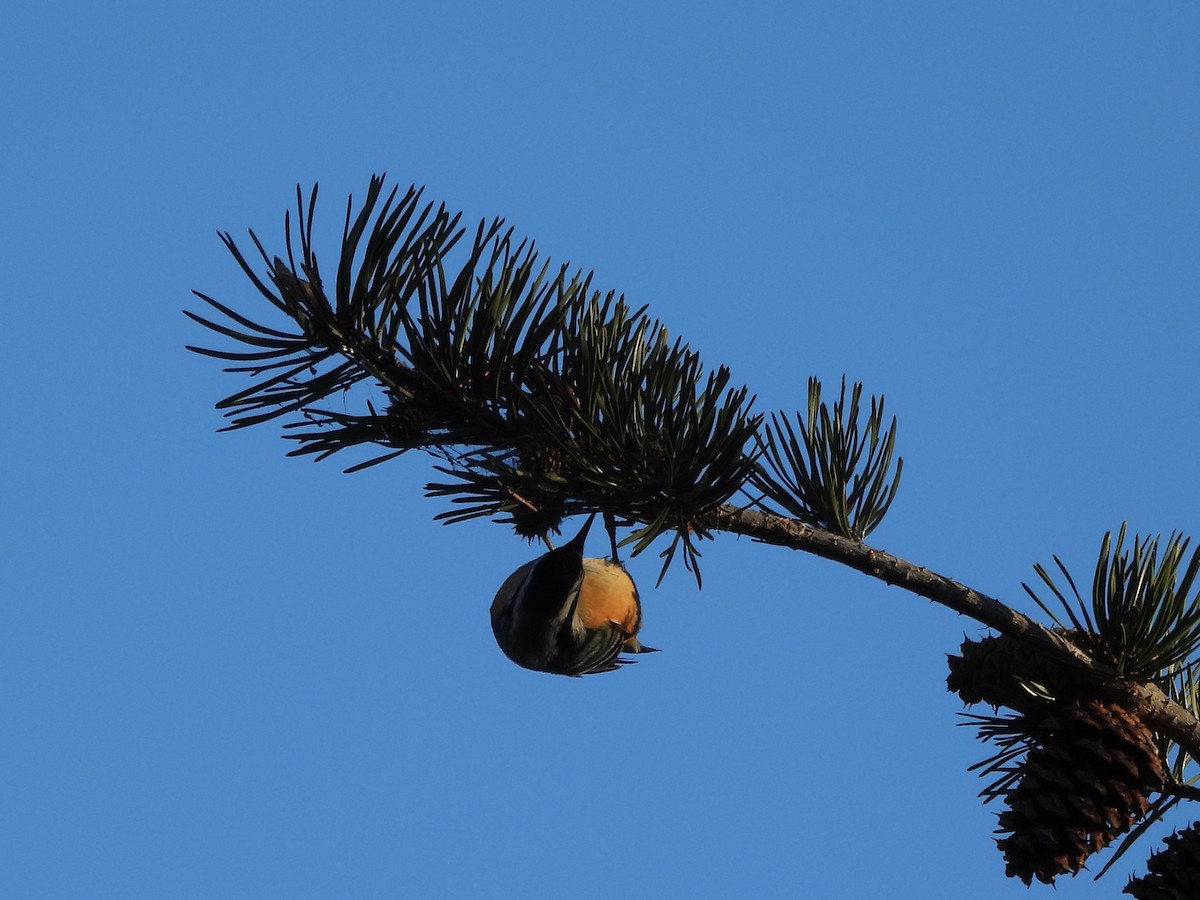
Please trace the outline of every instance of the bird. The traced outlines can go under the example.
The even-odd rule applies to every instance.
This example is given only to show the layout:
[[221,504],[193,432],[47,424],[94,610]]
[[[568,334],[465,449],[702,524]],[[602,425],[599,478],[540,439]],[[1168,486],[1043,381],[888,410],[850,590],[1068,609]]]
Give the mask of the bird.
[[546,673],[575,676],[611,671],[633,661],[620,658],[622,652],[636,654],[655,651],[636,639],[642,623],[641,603],[634,581],[622,564],[615,559],[587,558],[583,556],[586,537],[594,519],[594,512],[572,540],[519,567],[505,580],[496,595],[490,609],[493,631],[499,647],[511,661],[525,668]]

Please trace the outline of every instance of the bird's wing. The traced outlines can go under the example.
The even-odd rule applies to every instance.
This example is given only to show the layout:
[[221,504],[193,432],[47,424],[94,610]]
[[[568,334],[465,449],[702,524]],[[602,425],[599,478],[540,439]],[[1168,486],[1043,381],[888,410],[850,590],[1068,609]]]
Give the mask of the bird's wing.
[[604,626],[586,631],[583,638],[572,655],[570,670],[565,673],[571,675],[583,675],[611,671],[619,667],[622,663],[618,658],[625,637],[620,627],[612,622]]

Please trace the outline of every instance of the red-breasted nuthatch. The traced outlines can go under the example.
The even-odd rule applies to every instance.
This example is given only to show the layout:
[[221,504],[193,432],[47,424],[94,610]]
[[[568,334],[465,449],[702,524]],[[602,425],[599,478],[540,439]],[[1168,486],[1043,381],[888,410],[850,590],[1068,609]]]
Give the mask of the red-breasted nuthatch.
[[583,547],[595,514],[591,515],[575,539],[518,568],[504,581],[491,606],[491,621],[498,645],[509,659],[523,667],[537,671],[574,676],[610,671],[631,660],[620,659],[618,654],[650,652],[654,649],[641,645],[635,638],[641,626],[641,605],[636,586],[623,565],[613,560],[583,557]]

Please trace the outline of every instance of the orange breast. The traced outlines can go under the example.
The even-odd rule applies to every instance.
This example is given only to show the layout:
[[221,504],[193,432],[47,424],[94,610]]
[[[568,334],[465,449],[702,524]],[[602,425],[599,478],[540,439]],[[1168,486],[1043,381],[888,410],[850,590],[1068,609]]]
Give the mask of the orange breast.
[[635,636],[641,624],[640,601],[633,580],[621,566],[604,559],[589,558],[583,560],[584,576],[582,583],[576,612],[583,625],[591,630],[613,623],[621,627],[625,637]]

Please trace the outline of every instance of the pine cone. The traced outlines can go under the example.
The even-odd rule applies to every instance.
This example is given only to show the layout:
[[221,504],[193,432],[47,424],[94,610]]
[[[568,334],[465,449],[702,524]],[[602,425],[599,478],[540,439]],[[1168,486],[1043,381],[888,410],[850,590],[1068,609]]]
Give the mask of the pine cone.
[[522,469],[538,477],[551,476],[558,476],[563,473],[566,457],[564,453],[560,448],[548,441],[536,441],[530,441],[521,449],[520,458],[520,465]]
[[1019,780],[1004,800],[1009,808],[1000,814],[997,833],[1010,832],[997,842],[1006,859],[1006,874],[1029,885],[1034,877],[1050,885],[1059,874],[1076,874],[1090,856],[1127,831],[1149,809],[1148,793],[1161,789],[1165,773],[1150,730],[1125,708],[1105,701],[1076,701],[1048,711],[1037,726],[1046,733],[1040,745],[1030,750],[1020,768]]
[[1081,685],[1073,673],[1028,643],[1005,635],[988,636],[978,640],[965,639],[960,647],[961,656],[948,655],[947,689],[956,694],[969,706],[985,701],[994,708],[1005,707],[1021,712],[1032,712],[1044,705],[1022,686],[1022,682],[1043,685],[1051,696],[1060,701],[1080,696]]
[[517,535],[527,540],[539,540],[552,531],[557,531],[565,514],[565,507],[561,497],[554,495],[545,495],[533,489],[526,488],[525,493],[529,498],[524,502],[519,502],[511,508],[508,521],[512,524]]
[[1192,900],[1200,896],[1200,821],[1181,832],[1174,833],[1163,840],[1166,848],[1153,854],[1147,862],[1148,874],[1140,878],[1133,878],[1123,891],[1139,900]]
[[385,437],[394,445],[400,447],[413,445],[426,435],[426,423],[415,403],[406,398],[397,398],[388,406],[382,429]]

